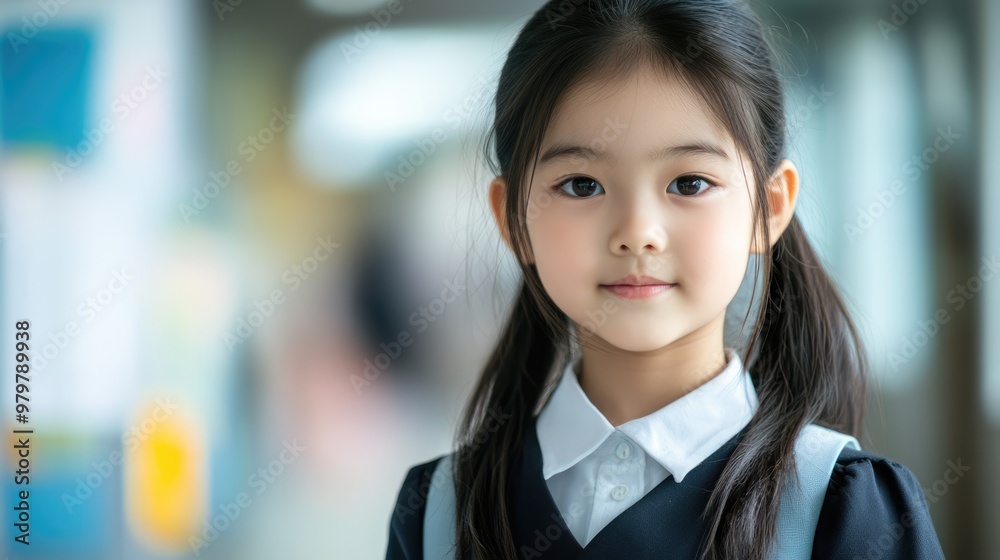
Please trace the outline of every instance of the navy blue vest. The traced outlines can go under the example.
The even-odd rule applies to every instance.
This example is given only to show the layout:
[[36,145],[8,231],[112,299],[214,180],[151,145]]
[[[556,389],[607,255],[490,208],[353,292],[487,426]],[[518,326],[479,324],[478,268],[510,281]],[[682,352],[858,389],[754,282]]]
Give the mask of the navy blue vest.
[[[568,559],[646,558],[688,560],[697,558],[707,530],[707,519],[700,518],[723,469],[749,427],[743,429],[695,468],[678,484],[671,475],[605,526],[583,549],[568,528],[552,498],[542,474],[541,452],[533,420],[526,429],[522,450],[517,456],[508,482],[512,530],[519,558]],[[870,452],[844,447],[835,463],[815,532],[812,559],[868,557],[915,560],[944,558],[919,482],[905,466]],[[402,485],[390,524],[387,560],[423,560],[425,507],[435,468],[445,455],[410,468]]]
[[699,518],[723,469],[736,446],[746,432],[746,427],[686,475],[679,484],[670,475],[609,523],[583,549],[568,529],[548,489],[542,474],[542,459],[536,432],[533,425],[527,432],[524,450],[516,465],[511,489],[512,507],[519,513],[513,520],[513,532],[521,558],[644,558],[649,557],[687,559],[695,559],[708,525]]

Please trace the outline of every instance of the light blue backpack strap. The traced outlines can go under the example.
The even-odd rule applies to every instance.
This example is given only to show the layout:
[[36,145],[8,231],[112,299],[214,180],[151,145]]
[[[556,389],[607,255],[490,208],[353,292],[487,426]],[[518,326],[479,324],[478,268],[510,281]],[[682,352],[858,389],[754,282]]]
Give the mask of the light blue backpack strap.
[[808,424],[801,430],[796,442],[795,451],[797,480],[789,480],[784,483],[780,500],[776,543],[770,558],[774,560],[808,560],[811,556],[815,530],[835,463],[842,450],[845,446],[860,450],[860,446],[855,437],[814,424]]
[[453,560],[455,554],[454,550],[456,542],[454,527],[456,511],[452,469],[452,453],[442,458],[437,464],[431,479],[424,518],[423,535],[423,560]]

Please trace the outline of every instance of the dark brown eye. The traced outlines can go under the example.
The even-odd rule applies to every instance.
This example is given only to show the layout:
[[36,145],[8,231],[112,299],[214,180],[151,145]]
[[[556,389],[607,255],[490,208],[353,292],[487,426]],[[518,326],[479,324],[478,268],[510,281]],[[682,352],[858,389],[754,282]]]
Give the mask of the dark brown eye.
[[704,178],[694,175],[687,175],[676,178],[668,187],[669,192],[672,186],[676,185],[676,189],[672,191],[685,196],[696,196],[714,186]]
[[588,198],[600,193],[597,191],[603,192],[603,187],[596,181],[587,177],[578,176],[569,179],[557,186],[559,190],[565,193],[569,196],[577,198]]

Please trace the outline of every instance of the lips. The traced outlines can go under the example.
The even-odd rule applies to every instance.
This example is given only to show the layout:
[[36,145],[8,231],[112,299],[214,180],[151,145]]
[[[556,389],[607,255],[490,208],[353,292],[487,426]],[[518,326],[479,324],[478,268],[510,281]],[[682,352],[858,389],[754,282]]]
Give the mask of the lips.
[[638,286],[626,285],[620,285],[600,286],[604,289],[614,294],[627,299],[640,299],[649,298],[672,289],[675,286],[671,284],[643,285]]
[[627,299],[642,299],[649,298],[668,291],[677,285],[660,279],[648,276],[643,276],[629,275],[610,284],[603,284],[599,286],[605,290],[620,297]]
[[670,285],[670,283],[658,278],[644,275],[640,276],[634,275],[630,275],[604,285],[630,285],[634,286],[643,285]]

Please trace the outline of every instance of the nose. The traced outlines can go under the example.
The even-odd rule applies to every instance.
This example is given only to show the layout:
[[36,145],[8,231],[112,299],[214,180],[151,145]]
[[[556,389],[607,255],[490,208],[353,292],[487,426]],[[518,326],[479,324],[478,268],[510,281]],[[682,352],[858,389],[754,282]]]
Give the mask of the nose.
[[609,239],[610,249],[613,254],[624,256],[630,254],[640,255],[648,253],[655,254],[661,253],[666,249],[667,241],[667,234],[663,222],[664,217],[656,201],[645,200],[641,197],[632,197],[632,200],[625,203],[617,210],[618,214],[615,218],[615,227]]

